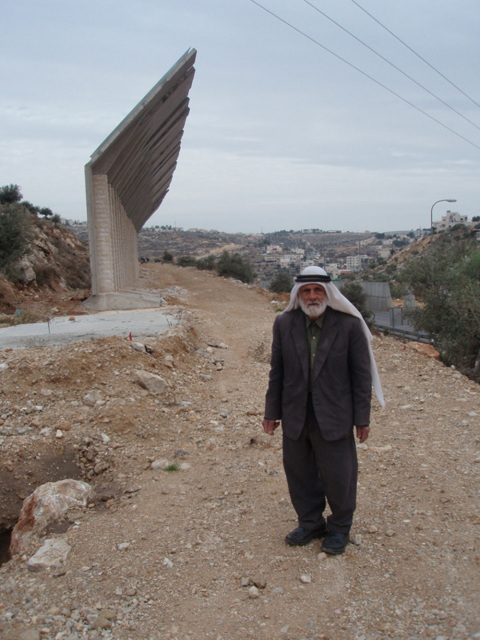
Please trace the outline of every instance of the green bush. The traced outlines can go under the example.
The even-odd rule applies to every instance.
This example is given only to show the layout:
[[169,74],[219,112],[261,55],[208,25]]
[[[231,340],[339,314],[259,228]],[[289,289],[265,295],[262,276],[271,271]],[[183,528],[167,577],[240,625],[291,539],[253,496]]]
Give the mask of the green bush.
[[10,184],[2,187],[0,187],[0,205],[8,204],[12,204],[19,203],[22,198],[22,194],[19,185]]
[[61,216],[58,214],[53,214],[51,218],[51,219],[54,224],[55,228],[58,228],[58,226],[61,222]]
[[211,255],[208,256],[197,261],[197,265],[196,265],[199,270],[209,270],[214,271],[216,267],[216,260],[215,256]]
[[29,248],[29,243],[33,235],[32,216],[26,208],[18,203],[0,205],[0,269],[8,275],[14,270],[15,264],[20,258],[28,252]]
[[284,272],[279,272],[275,277],[270,283],[269,290],[276,293],[286,293],[290,292],[293,286],[293,279],[291,275]]
[[192,256],[182,256],[177,259],[177,264],[182,267],[187,267],[191,266],[195,267],[197,264],[197,259]]
[[407,283],[415,295],[423,304],[410,313],[417,330],[424,330],[432,337],[444,363],[448,365],[453,365],[466,375],[480,383],[480,250],[475,241],[468,242],[463,240],[453,244],[445,242],[431,248],[424,257],[417,258],[406,266],[402,274],[402,280]]
[[359,310],[367,324],[370,325],[373,319],[373,313],[366,308],[366,303],[367,297],[360,283],[353,281],[349,281],[342,284],[341,293]]
[[229,277],[238,279],[245,283],[249,283],[253,282],[255,276],[250,263],[248,260],[237,253],[231,254],[227,251],[224,250],[218,261],[216,267],[218,275],[225,277]]

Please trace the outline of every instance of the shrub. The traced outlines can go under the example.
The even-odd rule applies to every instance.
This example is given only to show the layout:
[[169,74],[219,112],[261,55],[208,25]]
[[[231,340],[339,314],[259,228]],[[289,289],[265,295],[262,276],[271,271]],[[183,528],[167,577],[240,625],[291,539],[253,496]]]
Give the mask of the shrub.
[[275,277],[270,283],[269,290],[276,293],[286,293],[290,292],[293,286],[293,279],[291,275],[284,272],[279,272]]
[[359,310],[368,325],[370,325],[373,319],[373,313],[366,308],[366,303],[367,297],[363,290],[362,285],[358,282],[350,281],[344,283],[341,289],[342,294]]
[[215,270],[216,266],[216,260],[215,256],[211,255],[210,255],[205,258],[202,258],[197,261],[197,269],[202,270],[211,270],[211,271]]
[[59,214],[53,214],[52,218],[51,219],[54,224],[55,228],[58,228],[58,226],[61,222],[61,218]]
[[249,283],[253,282],[255,276],[250,263],[248,260],[237,253],[231,254],[227,251],[224,250],[218,261],[216,267],[218,275],[225,277],[230,277],[238,279],[245,283]]
[[183,267],[196,266],[197,264],[197,259],[192,256],[182,256],[178,258],[177,263],[179,266]]
[[29,243],[33,235],[33,228],[31,215],[26,208],[19,203],[0,205],[0,267],[8,276],[9,270],[14,269],[15,263],[24,255],[28,252],[29,247]]
[[0,188],[0,205],[9,204],[19,203],[22,198],[22,194],[19,185],[10,184]]
[[421,299],[424,304],[411,312],[416,330],[425,330],[432,337],[444,363],[455,366],[462,372],[478,382],[480,377],[480,250],[474,241],[470,242],[463,241],[453,244],[444,243],[438,247],[432,248],[425,258],[419,258],[411,262],[402,274],[402,279],[409,284],[417,298]]

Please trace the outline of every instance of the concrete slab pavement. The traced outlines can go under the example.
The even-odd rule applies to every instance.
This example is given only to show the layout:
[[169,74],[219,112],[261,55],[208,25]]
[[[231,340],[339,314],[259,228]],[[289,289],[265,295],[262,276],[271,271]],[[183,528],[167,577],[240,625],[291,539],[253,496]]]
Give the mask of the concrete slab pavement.
[[178,310],[156,309],[149,309],[100,312],[96,314],[53,318],[48,322],[16,325],[0,329],[0,350],[8,348],[17,349],[66,344],[77,341],[86,340],[98,337],[113,336],[128,337],[131,332],[133,340],[151,337],[161,334],[179,322],[180,314]]

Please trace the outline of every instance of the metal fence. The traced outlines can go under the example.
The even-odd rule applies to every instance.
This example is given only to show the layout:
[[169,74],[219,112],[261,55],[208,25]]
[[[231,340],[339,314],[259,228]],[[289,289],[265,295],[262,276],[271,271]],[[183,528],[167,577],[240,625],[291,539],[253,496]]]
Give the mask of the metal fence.
[[431,340],[428,334],[423,331],[417,331],[405,316],[403,307],[393,307],[386,311],[378,311],[374,313],[374,317],[373,324],[375,328],[382,332],[403,337],[407,339],[413,340],[430,344]]

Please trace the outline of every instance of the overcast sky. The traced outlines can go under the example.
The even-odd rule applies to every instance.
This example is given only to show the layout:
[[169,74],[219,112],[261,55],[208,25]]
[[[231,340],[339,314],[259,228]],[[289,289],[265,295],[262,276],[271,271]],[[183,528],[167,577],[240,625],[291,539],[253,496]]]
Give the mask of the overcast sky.
[[[352,0],[258,0],[264,6],[300,31],[296,31],[249,0],[0,0],[2,22],[0,118],[0,185],[20,184],[24,199],[71,219],[86,220],[84,167],[97,147],[189,48],[197,49],[196,74],[190,94],[191,112],[187,120],[179,160],[169,194],[146,226],[163,224],[238,232],[254,232],[309,228],[382,231],[430,227],[430,206],[441,198],[456,198],[456,204],[438,203],[433,210],[437,220],[449,209],[470,217],[480,214],[480,3],[476,0],[357,0],[364,11]],[[417,85],[324,17],[319,9],[414,79]],[[468,96],[443,79],[364,12],[370,13]],[[326,49],[362,70],[361,74]]]

